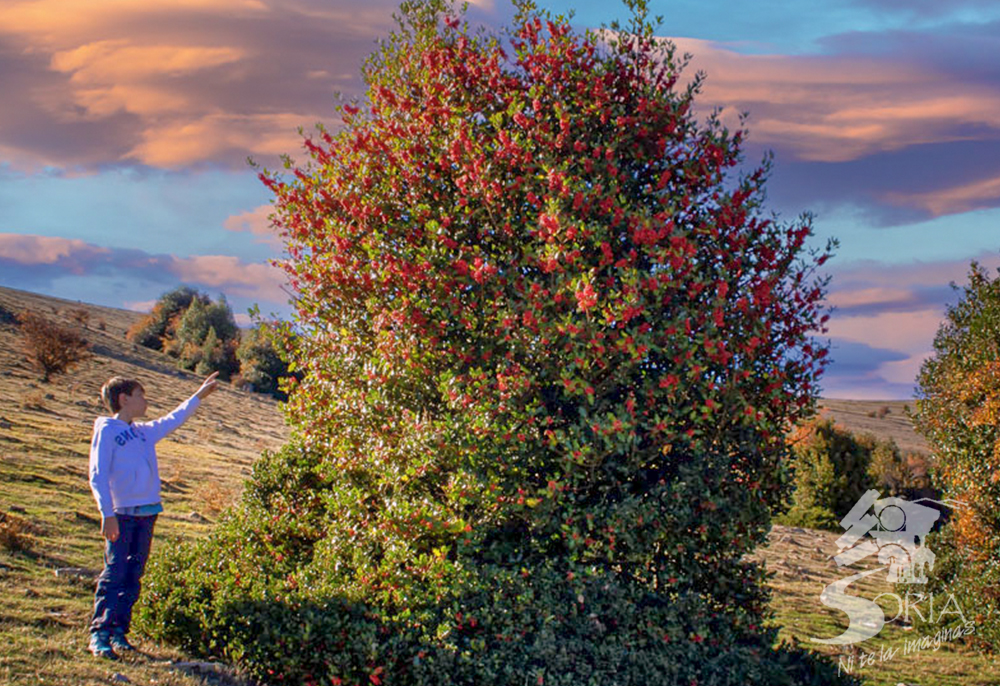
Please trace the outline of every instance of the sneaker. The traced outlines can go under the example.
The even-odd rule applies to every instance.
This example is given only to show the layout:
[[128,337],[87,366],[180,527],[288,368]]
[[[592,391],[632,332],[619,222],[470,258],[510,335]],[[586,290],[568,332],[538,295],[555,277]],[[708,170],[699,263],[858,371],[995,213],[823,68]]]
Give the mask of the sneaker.
[[97,657],[113,660],[117,660],[118,657],[113,648],[110,641],[110,633],[106,631],[96,631],[91,633],[89,644],[89,649],[92,654]]
[[112,631],[110,638],[110,644],[113,649],[119,651],[135,651],[136,649],[126,638],[125,634],[121,629],[117,628]]

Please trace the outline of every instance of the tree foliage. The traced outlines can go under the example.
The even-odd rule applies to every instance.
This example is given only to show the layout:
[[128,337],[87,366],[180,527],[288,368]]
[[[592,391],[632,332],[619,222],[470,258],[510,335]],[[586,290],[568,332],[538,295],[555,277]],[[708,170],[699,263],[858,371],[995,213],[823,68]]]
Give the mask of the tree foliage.
[[289,178],[264,173],[290,258],[285,263],[299,311],[291,366],[302,376],[287,402],[294,440],[257,464],[241,504],[209,540],[156,565],[141,620],[148,631],[198,650],[219,650],[254,674],[278,682],[430,684],[847,683],[831,666],[791,649],[773,650],[762,568],[741,558],[766,538],[771,513],[788,495],[786,430],[811,411],[826,351],[809,337],[822,327],[823,280],[814,273],[829,253],[806,250],[810,218],[783,225],[762,208],[766,165],[736,177],[744,131],[729,132],[714,116],[701,123],[691,112],[702,79],[679,86],[681,63],[670,44],[654,38],[642,2],[633,2],[634,22],[603,35],[583,34],[521,2],[515,23],[504,38],[473,31],[446,3],[432,1],[403,4],[400,28],[365,65],[368,103],[342,107],[343,129],[305,141],[312,162]]
[[178,366],[204,375],[219,370],[221,378],[227,379],[239,370],[236,354],[240,334],[231,309],[222,295],[214,304],[207,295],[187,286],[181,286],[162,295],[154,306],[152,312],[134,325],[126,334],[128,339],[138,344],[165,352],[178,360]]
[[45,318],[33,311],[28,310],[17,315],[24,353],[27,360],[41,375],[41,381],[48,382],[54,374],[64,373],[89,356],[89,345],[83,336],[74,329],[62,326]]
[[791,462],[794,487],[790,509],[776,519],[780,524],[841,531],[840,521],[870,487],[877,489],[883,497],[910,497],[934,495],[930,490],[930,481],[926,474],[924,461],[917,455],[903,455],[893,440],[882,440],[869,433],[857,435],[827,419],[818,419],[799,427],[790,438],[794,456]]
[[165,342],[172,334],[179,319],[195,300],[203,299],[207,296],[200,295],[197,290],[187,286],[180,286],[160,296],[149,315],[141,319],[128,330],[126,334],[127,339],[139,345],[157,350],[162,350]]
[[276,333],[273,325],[262,323],[242,333],[239,346],[235,352],[240,365],[240,374],[245,382],[251,384],[255,391],[268,393],[282,399],[287,397],[281,389],[281,380],[289,376],[288,366],[275,344]]
[[970,268],[968,285],[961,288],[958,304],[950,306],[934,340],[934,355],[923,363],[918,378],[918,399],[913,416],[917,430],[929,440],[937,460],[937,473],[945,495],[965,504],[954,511],[943,538],[951,544],[943,549],[949,557],[935,572],[935,589],[952,592],[978,610],[976,635],[995,649],[1000,647],[1000,465],[1000,278],[993,278],[976,262]]

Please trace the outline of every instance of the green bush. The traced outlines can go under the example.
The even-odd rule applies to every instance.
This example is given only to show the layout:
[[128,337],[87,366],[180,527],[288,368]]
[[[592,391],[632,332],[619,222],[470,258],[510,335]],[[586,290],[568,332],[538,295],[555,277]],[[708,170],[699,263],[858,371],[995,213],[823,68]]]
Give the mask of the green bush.
[[179,319],[194,301],[205,298],[194,289],[187,286],[181,286],[161,295],[151,312],[133,325],[126,333],[127,339],[136,344],[157,350],[163,350],[165,340],[171,337]]
[[872,451],[879,443],[872,437],[857,438],[849,431],[835,425],[831,419],[817,420],[804,427],[793,440],[793,453],[792,468],[794,487],[790,508],[775,519],[778,524],[833,530],[840,530],[840,521],[868,489],[875,485],[870,470]]
[[680,67],[671,47],[653,39],[642,2],[618,38],[578,33],[521,2],[515,24],[504,39],[474,32],[441,1],[403,4],[400,28],[365,67],[369,103],[342,107],[343,128],[306,144],[314,163],[285,179],[265,173],[290,258],[285,264],[299,309],[289,359],[296,375],[287,405],[294,439],[256,464],[241,501],[206,541],[162,556],[150,566],[139,620],[144,631],[204,653],[221,655],[268,683],[519,686],[529,684],[848,684],[828,660],[773,643],[763,569],[744,557],[767,537],[771,513],[788,496],[784,427],[811,413],[826,351],[809,337],[822,328],[824,280],[814,273],[829,253],[806,250],[809,217],[788,225],[773,222],[762,208],[765,168],[733,180],[744,131],[730,132],[715,118],[699,124],[690,112],[700,79],[689,89],[675,89]]
[[[964,503],[954,508],[945,527],[927,543],[937,556],[927,589],[942,596],[953,594],[975,624],[974,640],[993,651],[1000,649],[1000,471],[997,466],[1000,455],[1000,278],[992,276],[980,265],[972,262],[967,286],[953,286],[960,296],[956,305],[950,306],[934,340],[934,355],[925,361],[918,376],[918,398],[913,416],[915,428],[929,441],[936,459],[935,476],[946,498]],[[940,629],[936,622],[923,627],[932,633]]]
[[178,366],[205,375],[218,370],[222,379],[227,380],[240,369],[236,354],[240,333],[230,308],[223,295],[214,304],[209,297],[189,287],[181,286],[161,296],[151,313],[131,327],[126,335],[134,343],[165,352],[178,360]]
[[870,452],[869,473],[873,488],[878,489],[882,497],[897,497],[911,500],[923,497],[940,498],[940,493],[934,486],[931,479],[932,464],[927,456],[912,452],[902,453],[893,439],[881,440],[870,434],[864,434],[857,437],[858,442]]
[[273,326],[259,324],[253,328],[243,332],[236,353],[240,366],[240,373],[244,381],[252,385],[255,391],[271,394],[280,399],[286,399],[286,395],[280,388],[280,381],[289,375],[288,366],[275,344]]

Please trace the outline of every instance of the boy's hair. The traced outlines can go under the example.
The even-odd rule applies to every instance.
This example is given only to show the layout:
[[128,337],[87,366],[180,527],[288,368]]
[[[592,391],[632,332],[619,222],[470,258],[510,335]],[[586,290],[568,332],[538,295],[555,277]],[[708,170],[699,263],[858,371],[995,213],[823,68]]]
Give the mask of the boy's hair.
[[143,389],[142,385],[138,380],[121,377],[113,377],[106,382],[102,387],[100,392],[101,398],[105,405],[112,413],[116,414],[121,410],[120,397],[123,394],[131,395],[137,389]]

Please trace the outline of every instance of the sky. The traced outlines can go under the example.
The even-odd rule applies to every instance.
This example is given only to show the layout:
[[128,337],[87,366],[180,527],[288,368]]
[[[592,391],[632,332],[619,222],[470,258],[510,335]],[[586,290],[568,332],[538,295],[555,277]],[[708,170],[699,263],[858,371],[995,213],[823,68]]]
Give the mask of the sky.
[[[268,222],[270,197],[247,160],[276,169],[280,155],[301,156],[300,127],[310,132],[319,121],[335,128],[337,98],[362,96],[361,62],[394,27],[392,0],[102,0],[0,0],[0,285],[86,302],[145,311],[164,292],[184,282],[216,297],[223,292],[244,324],[250,305],[283,317],[292,311],[282,275],[268,260],[282,257],[282,245]],[[658,32],[691,56],[688,72],[703,71],[708,76],[698,103],[701,114],[719,107],[726,122],[749,112],[748,163],[774,152],[774,169],[768,184],[768,207],[786,221],[813,212],[816,248],[833,236],[841,244],[829,269],[831,363],[821,385],[824,398],[909,399],[948,304],[956,303],[973,259],[995,273],[1000,261],[1000,6],[995,0],[755,0],[649,0],[652,13],[664,17]],[[540,5],[586,29],[625,17],[625,6],[601,0],[539,0]],[[512,8],[499,0],[475,0],[468,16],[489,26],[510,19]]]

